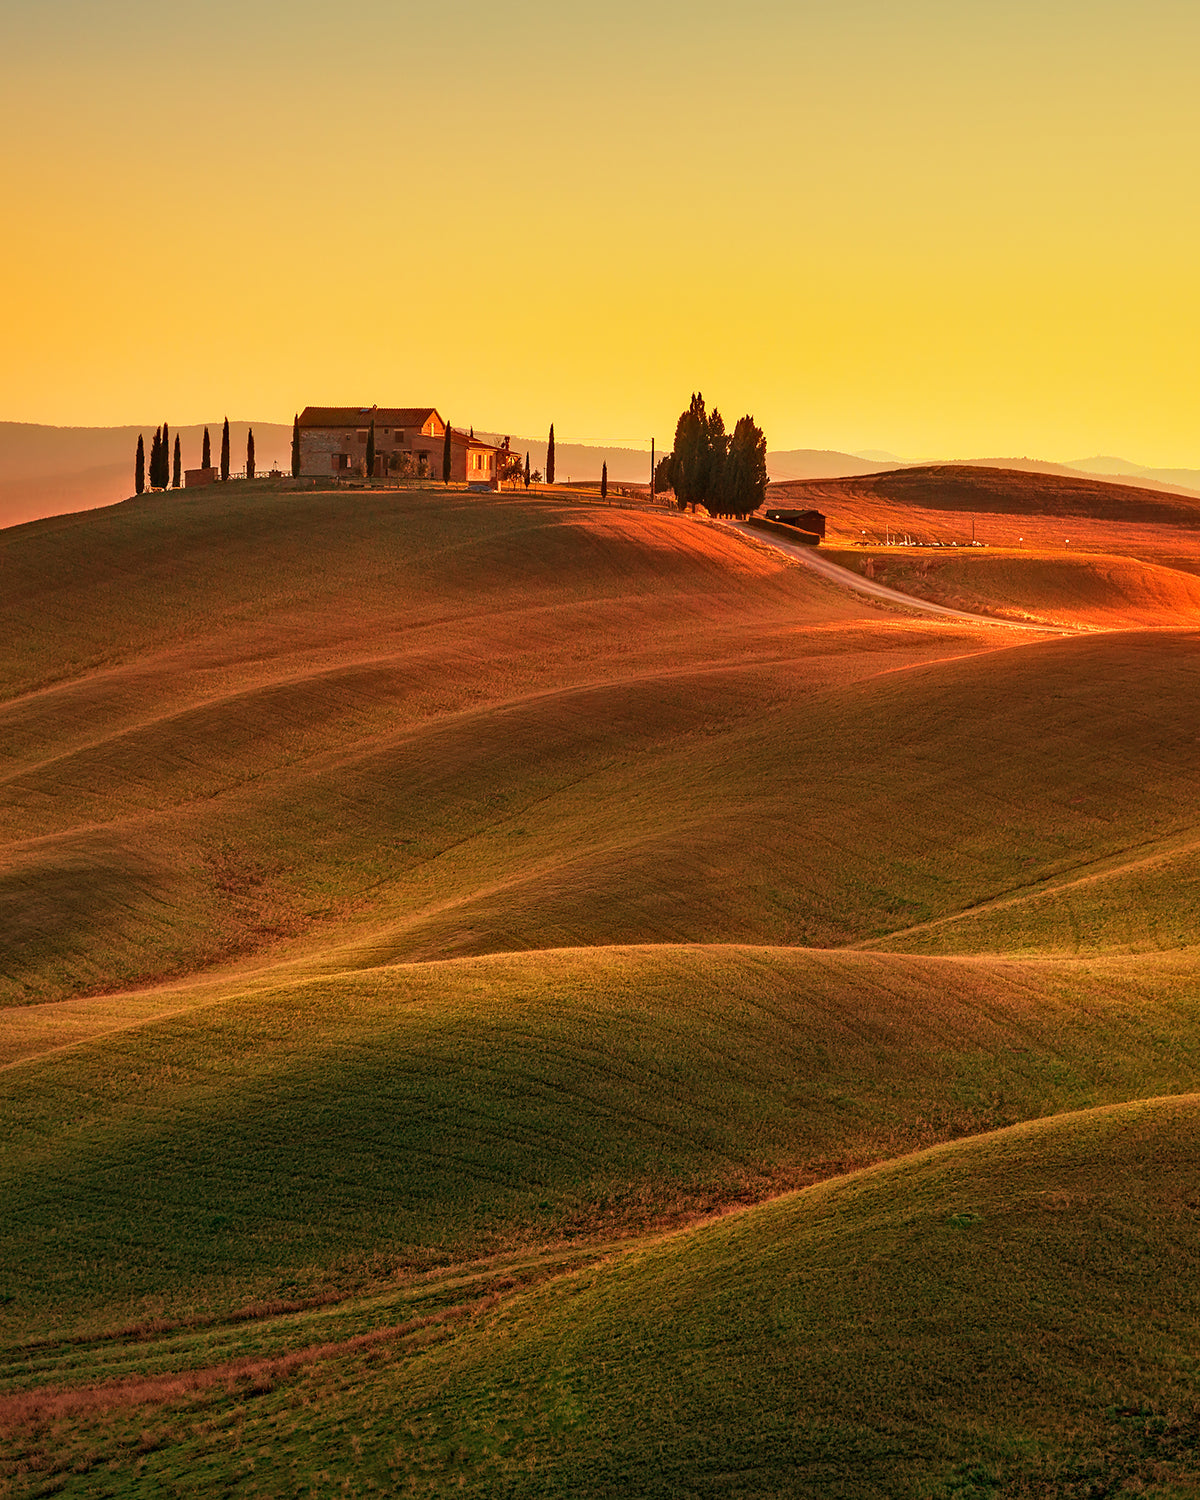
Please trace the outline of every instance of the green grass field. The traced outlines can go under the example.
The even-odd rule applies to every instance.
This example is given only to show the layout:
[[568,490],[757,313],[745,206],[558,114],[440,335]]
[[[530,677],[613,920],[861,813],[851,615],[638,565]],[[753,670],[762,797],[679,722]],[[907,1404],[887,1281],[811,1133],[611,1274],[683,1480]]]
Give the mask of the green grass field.
[[988,607],[1091,628],[1043,637],[910,616],[838,590],[764,549],[688,518],[549,499],[280,491],[230,485],[0,532],[0,908],[0,1209],[0,1494],[993,1495],[1199,1494],[1195,1098],[1200,1051],[1195,778],[1200,657],[1192,575],[1136,559],[950,558],[950,584]]

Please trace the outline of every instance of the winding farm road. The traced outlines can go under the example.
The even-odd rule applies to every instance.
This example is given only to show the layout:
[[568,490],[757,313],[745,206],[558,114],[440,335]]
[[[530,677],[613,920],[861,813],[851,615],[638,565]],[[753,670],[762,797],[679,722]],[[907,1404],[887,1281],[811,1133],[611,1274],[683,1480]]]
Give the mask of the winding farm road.
[[768,532],[747,522],[724,521],[717,523],[782,552],[833,583],[859,593],[908,608],[956,621],[1038,633],[1077,634],[1070,628],[1062,625],[1021,623],[955,609],[912,596],[860,575],[834,562],[813,547],[790,542],[776,533]]

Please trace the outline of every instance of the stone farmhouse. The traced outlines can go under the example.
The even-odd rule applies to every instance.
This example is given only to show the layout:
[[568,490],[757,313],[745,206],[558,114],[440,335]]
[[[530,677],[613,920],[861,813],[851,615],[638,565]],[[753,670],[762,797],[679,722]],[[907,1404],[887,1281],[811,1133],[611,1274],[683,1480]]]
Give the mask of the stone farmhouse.
[[[435,408],[386,408],[382,407],[334,408],[309,406],[299,416],[300,472],[302,476],[365,475],[369,427],[375,423],[375,460],[372,478],[406,477],[442,479],[443,447],[447,424]],[[506,450],[456,429],[451,430],[451,480],[496,489]]]

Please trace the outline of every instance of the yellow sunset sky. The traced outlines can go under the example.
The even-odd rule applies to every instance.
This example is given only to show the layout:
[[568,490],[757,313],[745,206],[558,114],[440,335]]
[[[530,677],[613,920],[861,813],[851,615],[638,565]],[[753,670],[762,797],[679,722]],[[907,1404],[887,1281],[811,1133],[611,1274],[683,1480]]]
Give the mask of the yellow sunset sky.
[[1200,279],[1197,275],[1200,11],[1194,0],[840,0],[836,3],[543,3],[356,4],[214,0],[165,8],[138,0],[7,0],[0,29],[5,314],[0,330],[0,419],[70,424],[289,418],[304,403],[435,403],[455,422],[528,435],[554,424],[562,440],[662,444],[694,387],[732,417],[751,410],[775,447],[883,448],[911,458],[1026,454],[1065,461],[1103,452],[1162,466],[1199,466]]

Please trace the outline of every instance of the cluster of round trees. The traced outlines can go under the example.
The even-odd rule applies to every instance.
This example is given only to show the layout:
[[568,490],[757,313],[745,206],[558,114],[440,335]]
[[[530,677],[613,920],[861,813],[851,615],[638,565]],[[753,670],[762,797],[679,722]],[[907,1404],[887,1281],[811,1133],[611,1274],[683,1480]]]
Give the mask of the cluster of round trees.
[[[135,462],[135,486],[137,495],[143,493],[148,486],[152,491],[180,487],[182,482],[182,459],[180,437],[176,433],[172,460],[168,423],[164,423],[156,432],[152,440],[148,463],[142,434],[138,438]],[[220,479],[226,482],[230,477],[230,435],[228,418],[224,418],[220,456]],[[256,473],[254,433],[250,428],[247,435],[246,478],[254,478]],[[203,433],[201,467],[208,470],[212,467],[210,432],[206,426]],[[298,473],[298,423],[293,436],[293,472]]]
[[654,492],[673,491],[679,510],[703,505],[710,515],[743,518],[753,513],[764,500],[767,479],[765,435],[749,415],[741,417],[730,435],[717,408],[707,412],[702,394],[696,392],[677,422],[673,451],[664,457],[654,470]]

